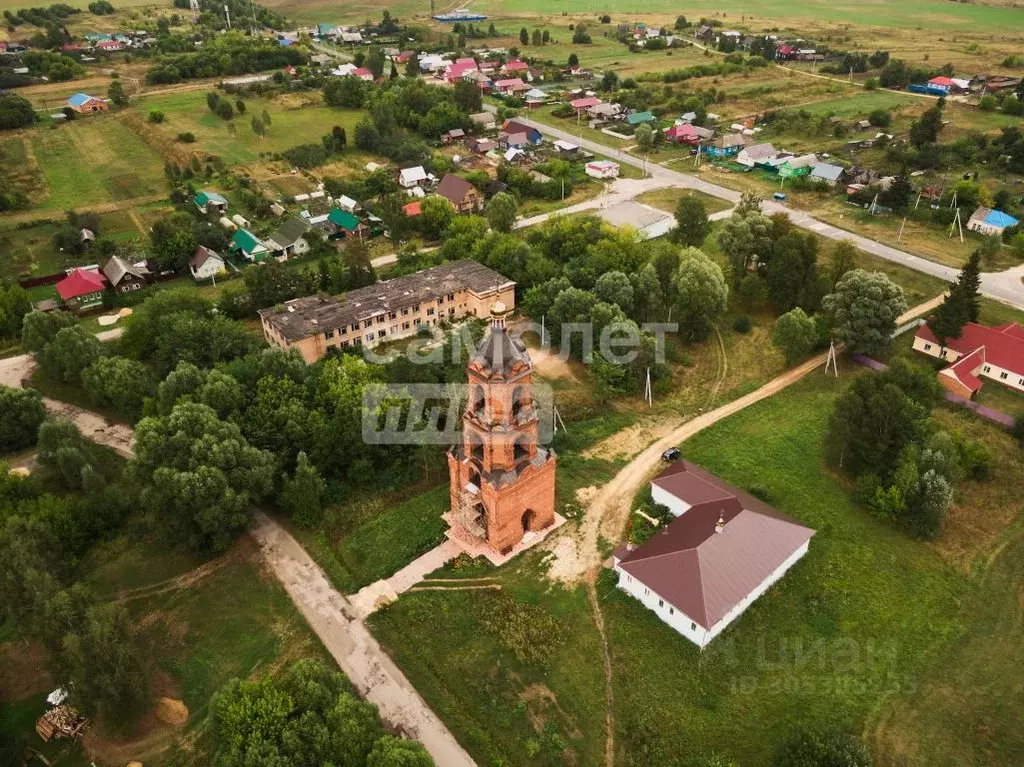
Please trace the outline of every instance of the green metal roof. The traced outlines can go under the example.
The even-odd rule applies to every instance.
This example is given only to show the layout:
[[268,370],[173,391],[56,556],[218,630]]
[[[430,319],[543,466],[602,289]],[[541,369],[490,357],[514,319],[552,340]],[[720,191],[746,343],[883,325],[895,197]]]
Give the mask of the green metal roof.
[[228,201],[221,195],[215,192],[207,191],[201,191],[195,196],[194,201],[197,206],[204,206],[209,202],[214,202],[224,204]]
[[628,124],[633,125],[653,121],[655,118],[653,114],[649,111],[642,112],[631,114],[627,116],[626,120]]
[[250,254],[259,249],[266,249],[262,242],[250,232],[245,229],[239,229],[233,236],[231,240],[231,245],[233,249],[240,249],[246,253]]
[[329,214],[328,219],[331,223],[342,228],[349,232],[354,232],[357,228],[360,222],[358,218],[354,215],[335,207]]

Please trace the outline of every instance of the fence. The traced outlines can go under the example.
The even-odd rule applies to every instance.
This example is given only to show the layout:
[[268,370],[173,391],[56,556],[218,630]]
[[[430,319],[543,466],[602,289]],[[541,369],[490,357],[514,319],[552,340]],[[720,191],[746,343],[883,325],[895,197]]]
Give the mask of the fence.
[[[943,396],[945,400],[953,404],[961,406],[971,410],[981,417],[1006,428],[1011,430],[1016,424],[1016,419],[1012,416],[997,410],[987,407],[969,399],[945,390]],[[886,370],[888,366],[863,354],[852,354],[851,359],[856,362],[879,372]]]

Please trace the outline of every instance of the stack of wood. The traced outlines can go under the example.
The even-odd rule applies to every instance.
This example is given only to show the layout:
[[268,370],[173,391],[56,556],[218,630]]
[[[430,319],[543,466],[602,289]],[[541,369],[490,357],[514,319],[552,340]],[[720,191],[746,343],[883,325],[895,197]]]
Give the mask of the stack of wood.
[[77,710],[65,705],[59,705],[52,708],[37,720],[35,729],[44,742],[48,742],[52,738],[77,738],[89,724],[89,719],[81,715]]

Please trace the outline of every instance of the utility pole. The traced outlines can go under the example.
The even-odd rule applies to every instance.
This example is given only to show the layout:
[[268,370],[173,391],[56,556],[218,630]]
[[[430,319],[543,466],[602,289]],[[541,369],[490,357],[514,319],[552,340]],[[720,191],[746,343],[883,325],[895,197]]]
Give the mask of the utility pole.
[[225,4],[224,7],[226,22],[228,29],[231,29],[231,23],[229,9],[227,4]]

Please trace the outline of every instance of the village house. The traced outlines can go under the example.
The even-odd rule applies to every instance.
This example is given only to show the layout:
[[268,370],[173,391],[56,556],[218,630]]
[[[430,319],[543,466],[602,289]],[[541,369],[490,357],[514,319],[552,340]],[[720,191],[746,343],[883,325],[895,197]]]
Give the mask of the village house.
[[599,102],[586,110],[589,117],[595,120],[610,120],[620,118],[622,113],[622,106],[616,103]]
[[507,75],[516,74],[522,74],[528,71],[529,67],[527,63],[516,59],[512,59],[507,62],[501,67],[501,71]]
[[129,293],[144,288],[149,282],[150,272],[145,262],[131,263],[114,254],[105,264],[102,271],[113,290],[118,293]]
[[270,345],[285,349],[296,348],[309,364],[320,359],[331,349],[369,346],[414,335],[423,327],[432,327],[442,320],[452,321],[467,316],[488,317],[488,306],[499,300],[514,308],[515,283],[476,261],[466,259],[447,263],[413,274],[398,277],[354,290],[336,297],[312,296],[292,300],[259,312],[265,338]]
[[737,156],[736,161],[745,167],[752,168],[756,165],[763,164],[772,159],[779,153],[770,143],[762,143],[746,147],[741,150]]
[[258,263],[266,259],[271,253],[270,248],[246,228],[241,228],[234,233],[229,243],[229,248],[232,252],[241,253],[243,257],[252,262]]
[[60,297],[70,310],[77,313],[102,305],[103,301],[103,294],[106,287],[106,279],[104,275],[95,269],[85,269],[77,268],[68,273],[67,277],[57,283],[55,287]]
[[303,236],[309,226],[299,218],[291,218],[284,221],[276,231],[267,238],[265,244],[273,253],[278,260],[286,260],[293,256],[303,255],[309,251],[309,244]]
[[553,142],[553,146],[558,152],[561,159],[572,161],[579,157],[580,149],[580,145],[561,139],[559,139]]
[[794,157],[788,157],[782,164],[778,166],[778,172],[780,177],[785,178],[804,175],[808,175],[814,166],[818,164],[818,158],[813,153]]
[[927,324],[922,324],[915,335],[913,349],[930,357],[950,361],[950,365],[938,372],[938,380],[945,389],[960,396],[973,398],[982,387],[981,378],[993,380],[1015,391],[1024,393],[1024,325],[1013,323],[992,327],[970,322],[963,327],[958,338],[946,339],[945,344],[940,343]]
[[825,184],[831,187],[835,187],[839,182],[844,170],[841,166],[825,163],[818,163],[812,169],[809,176],[812,180]]
[[330,236],[347,238],[353,236],[361,239],[369,234],[369,227],[351,212],[336,207],[327,215],[327,222],[330,226]]
[[226,265],[224,260],[214,251],[200,244],[190,256],[189,263],[190,272],[194,280],[199,281],[214,278],[225,271]]
[[650,483],[653,501],[666,506],[675,519],[640,546],[622,545],[612,555],[613,567],[619,576],[618,587],[653,611],[660,619],[702,650],[807,553],[813,530],[786,517],[771,506],[689,462],[681,461],[672,464]]
[[455,141],[460,140],[465,138],[465,131],[460,128],[454,128],[440,135],[440,137],[443,144],[449,144]]
[[422,165],[408,168],[402,169],[399,174],[398,182],[401,187],[408,189],[419,185],[427,181],[428,175]]
[[463,75],[462,80],[476,84],[482,93],[486,93],[493,89],[493,81],[486,73],[478,70],[472,70],[467,72]]
[[485,155],[497,146],[496,142],[489,139],[481,138],[471,138],[467,144],[469,150],[475,154]]
[[74,111],[81,114],[86,114],[106,111],[110,108],[106,101],[83,93],[76,93],[67,99],[68,106]]
[[367,68],[363,67],[358,67],[351,72],[351,76],[355,77],[366,82],[372,83],[375,78],[373,72]]
[[650,123],[655,121],[654,115],[649,111],[644,111],[640,112],[634,112],[626,116],[625,120],[628,125],[635,126]]
[[228,210],[229,204],[227,200],[223,196],[216,192],[206,190],[202,190],[193,197],[193,203],[199,211],[205,214],[213,212],[222,215]]
[[718,137],[705,147],[706,154],[711,157],[724,157],[736,155],[746,146],[746,140],[743,135],[736,133],[730,133]]
[[517,78],[505,79],[494,81],[493,88],[496,93],[506,96],[512,96],[529,91],[531,87],[522,80]]
[[1008,228],[1018,225],[1021,221],[1001,211],[979,206],[968,220],[967,228],[987,236],[1000,235]]
[[484,131],[495,129],[497,125],[494,115],[488,112],[482,112],[469,115],[470,120],[476,129]]
[[528,109],[538,107],[546,103],[548,96],[544,91],[535,88],[528,91],[525,95],[525,104]]
[[540,144],[543,139],[541,132],[535,128],[510,118],[504,122],[498,137],[498,143],[504,147],[520,147]]
[[453,205],[458,213],[471,213],[481,209],[483,202],[482,195],[471,183],[453,174],[446,174],[441,180],[436,189],[437,194],[449,200]]
[[602,102],[598,97],[582,97],[574,99],[569,102],[570,107],[574,109],[578,115],[587,112]]
[[585,175],[599,179],[613,179],[618,177],[620,169],[618,164],[611,161],[602,160],[589,162],[585,165]]
[[453,84],[463,79],[465,74],[478,69],[475,59],[468,57],[458,59],[446,68],[444,74],[444,78],[449,84]]

